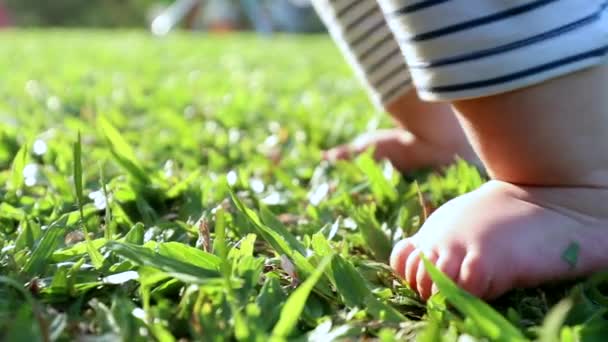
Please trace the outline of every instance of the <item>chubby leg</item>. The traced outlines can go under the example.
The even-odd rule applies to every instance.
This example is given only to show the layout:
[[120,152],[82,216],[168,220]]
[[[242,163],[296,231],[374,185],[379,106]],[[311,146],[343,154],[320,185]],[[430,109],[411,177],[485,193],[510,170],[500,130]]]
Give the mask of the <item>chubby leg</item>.
[[438,167],[451,163],[457,156],[476,163],[477,158],[467,142],[463,132],[449,104],[431,103],[422,102],[412,89],[410,76],[406,62],[397,39],[390,28],[386,17],[376,0],[343,0],[339,1],[313,0],[314,5],[341,51],[366,89],[377,108],[389,112],[397,124],[398,128],[367,133],[360,136],[350,143],[327,150],[324,157],[328,160],[346,159],[370,148],[374,148],[376,159],[389,159],[398,170],[407,171],[424,167]]
[[432,214],[419,232],[395,246],[390,263],[425,299],[432,294],[433,285],[419,258],[421,252],[428,256],[436,265],[468,291],[483,298],[494,298],[513,288],[535,286],[545,282],[583,276],[608,268],[608,154],[608,96],[608,67],[601,66],[570,74],[538,85],[502,94],[470,100],[455,101],[453,105],[468,136],[493,180],[474,192],[452,200]]
[[387,110],[391,115],[398,127],[393,129],[381,130],[363,134],[358,137],[350,143],[333,148],[325,152],[325,159],[332,160],[350,158],[370,148],[374,148],[374,157],[378,160],[388,159],[398,170],[403,172],[428,167],[437,168],[450,164],[458,157],[480,166],[479,160],[470,145],[450,105],[445,103],[434,103],[421,101],[414,92],[407,92],[387,105]]

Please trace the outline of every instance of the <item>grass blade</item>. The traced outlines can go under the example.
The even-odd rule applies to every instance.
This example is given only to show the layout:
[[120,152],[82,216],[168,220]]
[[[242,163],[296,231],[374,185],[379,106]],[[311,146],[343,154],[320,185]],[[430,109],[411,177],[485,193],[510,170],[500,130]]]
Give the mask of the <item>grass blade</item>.
[[18,190],[22,188],[24,182],[24,178],[23,171],[27,163],[28,157],[28,153],[29,147],[27,143],[19,149],[14,158],[12,163],[11,172],[11,180],[12,186],[14,190]]
[[184,262],[191,263],[205,269],[215,270],[215,269],[219,270],[221,264],[221,260],[218,256],[208,253],[196,248],[177,242],[169,242],[165,243],[159,244],[158,249],[159,254],[176,260],[183,260]]
[[48,261],[55,250],[56,250],[60,240],[67,232],[66,222],[68,217],[64,215],[57,221],[52,224],[44,231],[42,236],[24,267],[24,271],[29,274],[33,275],[41,273],[45,266],[48,265]]
[[357,223],[357,226],[363,235],[365,242],[373,254],[377,261],[388,262],[392,248],[392,245],[389,238],[382,230],[375,217],[375,207],[367,205],[367,206],[359,207],[353,210],[354,212],[352,216]]
[[[269,227],[262,223],[257,214],[242,203],[238,197],[231,191],[232,199],[237,207],[253,225],[256,233],[270,244],[278,254],[283,254],[289,257],[295,265],[299,274],[305,277],[309,276],[314,272],[315,268],[304,256],[292,248],[285,237],[280,234]],[[324,296],[333,297],[333,295],[325,278],[318,282],[317,288]]]
[[109,240],[113,238],[115,234],[114,227],[112,223],[112,214],[111,210],[109,194],[107,188],[103,167],[100,164],[99,168],[100,172],[100,182],[102,186],[103,195],[105,199],[106,206],[104,215],[105,231],[105,238]]
[[234,321],[235,336],[239,341],[248,340],[250,335],[250,332],[247,320],[242,313],[238,305],[238,301],[231,278],[232,270],[233,266],[232,261],[228,259],[228,248],[226,240],[226,224],[224,210],[219,210],[216,214],[217,219],[215,227],[215,239],[214,248],[219,256],[220,266],[224,284],[228,297],[228,304],[230,307]]
[[315,285],[321,278],[326,269],[330,264],[332,260],[332,256],[326,256],[320,263],[317,268],[308,279],[297,288],[288,298],[281,312],[279,320],[275,326],[272,333],[273,337],[278,338],[286,338],[295,327],[304,308],[307,300]]
[[[52,257],[53,262],[61,262],[69,260],[82,255],[88,253],[88,247],[89,243],[86,241],[77,243],[70,247],[64,248],[53,252]],[[104,238],[92,240],[90,242],[96,250],[102,247],[106,244],[108,240]]]
[[560,340],[561,329],[566,319],[569,312],[573,306],[573,302],[569,299],[565,299],[560,302],[551,309],[545,318],[542,326],[539,333],[539,342],[551,342]]
[[232,199],[235,204],[241,213],[243,213],[247,219],[251,222],[256,230],[256,234],[265,239],[278,253],[290,256],[295,253],[293,248],[292,248],[284,237],[264,224],[262,222],[256,213],[242,203],[242,202],[231,190]]
[[77,201],[81,214],[81,220],[83,217],[82,212],[82,208],[84,201],[83,189],[82,168],[81,151],[82,153],[81,142],[81,135],[78,131],[77,140],[73,147],[73,175]]
[[125,242],[137,245],[143,245],[144,241],[144,237],[145,233],[144,226],[142,223],[137,223],[131,228],[124,238],[124,242]]
[[[4,336],[9,335],[8,340],[20,340],[20,338],[14,336],[27,336],[36,340],[41,340],[45,342],[50,342],[48,323],[39,308],[32,294],[25,289],[20,283],[10,277],[0,276],[0,284],[8,286],[18,291],[27,301],[28,305],[22,305],[18,312],[20,313],[30,311],[34,316],[38,324],[39,334],[29,329],[31,326],[27,320],[27,318],[22,320],[17,317],[17,326],[12,326],[7,334],[3,331]],[[11,336],[11,332],[16,335]],[[24,325],[20,327],[21,323]]]
[[382,171],[376,162],[375,162],[370,153],[365,153],[356,158],[355,162],[362,172],[367,176],[370,186],[372,192],[376,198],[380,203],[384,203],[385,200],[395,201],[397,199],[398,195],[396,190],[384,176]]
[[84,231],[86,247],[87,251],[93,265],[97,270],[103,267],[104,258],[98,250],[92,243],[88,231],[83,210],[84,202],[82,169],[82,158],[81,135],[79,131],[78,133],[77,140],[73,147],[73,175],[77,201],[80,214],[80,220]]
[[271,327],[272,325],[276,323],[280,316],[280,311],[287,296],[286,295],[282,288],[279,279],[274,276],[272,277],[267,277],[265,282],[256,300],[256,302],[260,308],[263,318],[260,323],[261,325],[261,329],[265,331]]
[[141,184],[150,184],[150,179],[148,175],[140,165],[133,150],[117,129],[106,119],[102,116],[99,116],[97,123],[108,143],[112,154],[118,163],[132,176]]
[[[400,322],[407,319],[394,308],[386,303],[378,299],[368,287],[365,279],[357,269],[350,261],[346,260],[340,255],[335,255],[333,259],[328,273],[335,288],[342,298],[345,305],[352,308],[353,307],[367,308],[370,315],[376,318],[392,322]],[[318,255],[324,256],[332,254],[332,249],[326,238],[322,234],[318,233],[312,236],[312,248]]]
[[287,229],[282,222],[280,222],[270,210],[266,206],[262,205],[260,208],[260,217],[263,223],[281,235],[293,249],[304,255],[306,253],[306,249],[302,243],[295,238]]
[[442,273],[424,256],[422,256],[425,268],[436,285],[449,302],[463,314],[472,320],[483,334],[488,338],[494,341],[527,341],[522,333],[507,320],[486,303],[461,289],[450,279]]
[[333,278],[335,287],[342,297],[346,305],[350,307],[354,307],[367,308],[369,314],[376,318],[392,322],[400,322],[407,319],[395,309],[389,305],[379,300],[366,285],[366,280],[359,272],[351,262],[336,254],[332,261],[330,270]]
[[187,261],[182,261],[153,252],[148,248],[126,243],[111,241],[106,246],[115,253],[129,260],[137,265],[151,267],[163,271],[177,279],[188,283],[199,284],[209,283],[211,281],[221,280],[221,275],[217,270],[213,269],[204,268],[194,265]]
[[86,244],[87,252],[91,260],[92,265],[97,269],[101,269],[103,266],[104,261],[104,257],[102,255],[93,243],[90,237],[88,237],[85,242]]

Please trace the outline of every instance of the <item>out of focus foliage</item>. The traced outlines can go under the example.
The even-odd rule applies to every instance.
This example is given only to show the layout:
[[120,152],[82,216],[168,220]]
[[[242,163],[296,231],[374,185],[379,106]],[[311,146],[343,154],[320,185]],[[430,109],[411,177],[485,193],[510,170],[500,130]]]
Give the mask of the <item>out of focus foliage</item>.
[[12,15],[14,22],[19,25],[28,26],[77,26],[120,27],[141,26],[146,23],[147,9],[157,3],[167,3],[163,0],[79,0],[4,0]]
[[163,40],[135,31],[0,31],[0,186],[0,341],[213,341],[361,341],[474,342],[478,341],[605,342],[608,335],[608,273],[570,283],[512,291],[489,305],[463,292],[441,273],[427,265],[440,291],[426,304],[385,265],[393,243],[418,231],[427,211],[484,183],[478,169],[460,162],[443,171],[401,175],[386,162],[376,163],[368,152],[351,161],[321,162],[322,150],[354,138],[358,133],[387,126],[389,117],[376,113],[329,38],[322,36],[277,36],[266,40],[250,35],[217,36],[176,33]]

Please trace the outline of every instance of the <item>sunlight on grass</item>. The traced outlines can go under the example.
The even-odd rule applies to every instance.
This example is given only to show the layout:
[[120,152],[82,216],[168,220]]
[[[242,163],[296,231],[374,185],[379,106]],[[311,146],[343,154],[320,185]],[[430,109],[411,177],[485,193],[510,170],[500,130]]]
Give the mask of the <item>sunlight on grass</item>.
[[[0,333],[1,340],[93,340],[171,341],[288,340],[316,341],[374,339],[382,341],[535,340],[591,341],[607,335],[607,277],[603,274],[580,282],[512,292],[490,305],[470,296],[426,263],[441,292],[425,304],[385,264],[395,241],[418,230],[425,217],[419,198],[423,196],[433,207],[483,184],[484,178],[477,169],[461,161],[441,173],[428,172],[404,176],[368,155],[331,165],[320,161],[322,149],[351,139],[372,121],[386,127],[389,119],[374,110],[328,37],[281,37],[174,35],[160,40],[138,32],[24,32],[1,32],[0,83]],[[575,250],[566,255],[575,262]]]

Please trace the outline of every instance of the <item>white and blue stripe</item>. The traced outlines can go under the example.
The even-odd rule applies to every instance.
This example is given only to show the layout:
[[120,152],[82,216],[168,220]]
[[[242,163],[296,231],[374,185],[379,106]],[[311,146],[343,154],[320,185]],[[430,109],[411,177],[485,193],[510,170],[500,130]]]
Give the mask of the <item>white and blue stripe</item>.
[[[315,0],[317,8],[344,52],[376,98],[385,105],[408,89],[410,78],[416,87],[421,98],[433,101],[445,101],[486,96],[524,87],[601,63],[608,51],[608,18],[605,13],[608,1],[603,0]],[[398,48],[402,51],[402,60],[406,60],[409,70],[398,70]],[[402,82],[397,82],[391,75],[400,75]],[[377,10],[378,3],[384,12],[383,17]],[[381,28],[383,22],[389,27]],[[389,67],[382,65],[391,62]]]
[[332,36],[361,81],[366,87],[375,103],[379,106],[387,105],[395,98],[411,89],[411,79],[400,47],[393,33],[389,27],[387,20],[376,0],[319,0],[313,3]]

